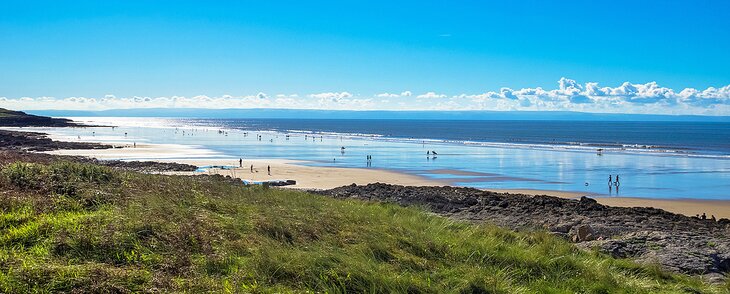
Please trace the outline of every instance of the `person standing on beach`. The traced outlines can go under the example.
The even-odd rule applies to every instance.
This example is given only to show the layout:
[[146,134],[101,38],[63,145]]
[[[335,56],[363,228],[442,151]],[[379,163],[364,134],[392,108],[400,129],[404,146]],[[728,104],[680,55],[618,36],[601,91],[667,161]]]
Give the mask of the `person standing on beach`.
[[608,181],[608,185],[611,186],[613,182],[612,177],[612,175],[609,175]]
[[242,158],[239,158],[239,167],[242,167]]
[[253,168],[253,164],[251,164],[250,167],[250,172],[253,173],[254,172]]
[[269,164],[267,167],[267,172],[270,177],[271,174],[271,169]]

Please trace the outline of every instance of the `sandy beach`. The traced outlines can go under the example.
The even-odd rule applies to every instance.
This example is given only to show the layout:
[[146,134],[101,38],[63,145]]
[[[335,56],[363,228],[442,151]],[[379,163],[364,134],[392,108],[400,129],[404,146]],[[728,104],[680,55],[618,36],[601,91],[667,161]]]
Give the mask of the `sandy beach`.
[[[86,156],[99,159],[142,160],[149,160],[190,164],[198,166],[234,166],[226,169],[215,168],[207,169],[206,173],[214,173],[238,178],[249,181],[284,180],[296,180],[298,184],[285,187],[304,189],[329,189],[354,183],[359,185],[378,182],[401,185],[426,186],[448,185],[449,183],[429,179],[422,177],[380,169],[321,167],[308,166],[302,161],[278,159],[243,159],[243,167],[239,167],[239,158],[226,157],[214,152],[183,145],[151,144],[137,144],[136,148],[125,148],[82,150],[59,150],[47,152],[48,154]],[[194,172],[177,172],[177,174],[197,174]],[[271,176],[267,171],[267,166],[271,166]],[[253,164],[253,172],[250,170]]]
[[[52,154],[86,156],[99,159],[144,160],[185,163],[200,166],[235,166],[229,169],[209,169],[207,173],[215,173],[234,177],[250,181],[281,180],[295,180],[298,184],[286,188],[311,189],[329,189],[354,183],[360,185],[377,182],[411,186],[440,186],[449,185],[449,181],[443,181],[382,169],[323,167],[308,166],[302,161],[277,159],[243,159],[243,167],[239,167],[238,158],[227,157],[215,152],[191,146],[166,144],[137,144],[136,149],[127,142],[111,143],[121,148],[85,150],[61,150],[46,152]],[[717,218],[730,218],[730,201],[682,199],[655,199],[624,197],[594,197],[598,202],[605,205],[627,207],[653,207],[690,216],[706,213],[709,218],[712,214]],[[584,195],[580,192],[526,189],[489,189],[490,191],[533,195],[547,195],[564,198],[577,199]],[[271,176],[267,172],[267,166],[271,166]],[[194,172],[178,173],[179,174],[195,174]],[[254,167],[253,173],[250,166]]]

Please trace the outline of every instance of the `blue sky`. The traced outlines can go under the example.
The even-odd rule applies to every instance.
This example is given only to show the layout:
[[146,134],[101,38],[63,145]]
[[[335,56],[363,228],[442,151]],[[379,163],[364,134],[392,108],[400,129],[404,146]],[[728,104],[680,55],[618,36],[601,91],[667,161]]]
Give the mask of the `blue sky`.
[[[493,1],[272,1],[4,1],[0,13],[0,107],[100,109],[118,107],[144,107],[143,102],[181,100],[204,107],[219,107],[207,101],[239,99],[239,103],[224,104],[267,106],[286,102],[301,108],[385,109],[422,108],[568,110],[615,112],[643,112],[730,115],[730,16],[730,1]],[[627,83],[638,86],[637,94],[609,91]],[[557,83],[564,77],[576,82],[574,92]],[[600,93],[590,92],[588,82],[612,88]],[[696,89],[697,93],[678,94],[687,88]],[[543,95],[529,90],[557,91]],[[442,100],[418,101],[418,96]],[[260,105],[254,99],[272,100]],[[179,104],[150,104],[156,106],[175,106]],[[456,96],[468,100],[454,102]],[[644,100],[637,104],[635,95]],[[611,101],[599,97],[615,97]]]

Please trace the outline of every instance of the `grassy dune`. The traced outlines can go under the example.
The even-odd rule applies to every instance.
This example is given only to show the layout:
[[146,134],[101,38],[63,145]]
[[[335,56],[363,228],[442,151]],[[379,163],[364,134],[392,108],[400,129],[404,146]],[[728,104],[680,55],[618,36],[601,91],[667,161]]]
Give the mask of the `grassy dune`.
[[421,210],[391,205],[337,200],[302,192],[241,186],[221,177],[160,176],[118,171],[99,166],[66,162],[48,164],[14,163],[3,166],[0,175],[0,292],[154,292],[301,292],[312,290],[319,292],[504,293],[571,293],[580,292],[603,293],[625,292],[638,293],[676,292],[701,293],[727,293],[730,285],[705,285],[698,279],[664,272],[655,267],[640,266],[626,260],[616,260],[597,253],[583,252],[566,242],[542,232],[515,232],[487,225],[466,224],[431,215]]

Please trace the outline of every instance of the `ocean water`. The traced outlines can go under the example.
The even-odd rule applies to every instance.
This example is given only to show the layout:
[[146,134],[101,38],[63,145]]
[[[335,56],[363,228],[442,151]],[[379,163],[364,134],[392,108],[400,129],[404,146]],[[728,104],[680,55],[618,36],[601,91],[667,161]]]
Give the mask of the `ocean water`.
[[[114,124],[117,128],[71,128],[42,130],[71,138],[81,136],[82,140],[142,142],[192,145],[216,151],[225,156],[248,158],[279,158],[305,160],[310,165],[390,169],[451,182],[456,185],[500,189],[536,189],[574,191],[596,196],[609,197],[617,196],[655,198],[730,199],[730,123],[660,122],[465,121],[393,120],[307,120],[273,119],[240,120],[208,119],[92,118],[94,123]],[[608,185],[608,176],[620,175],[620,186]],[[371,155],[373,159],[369,165],[366,156]],[[436,151],[437,155],[426,155],[430,151]]]

